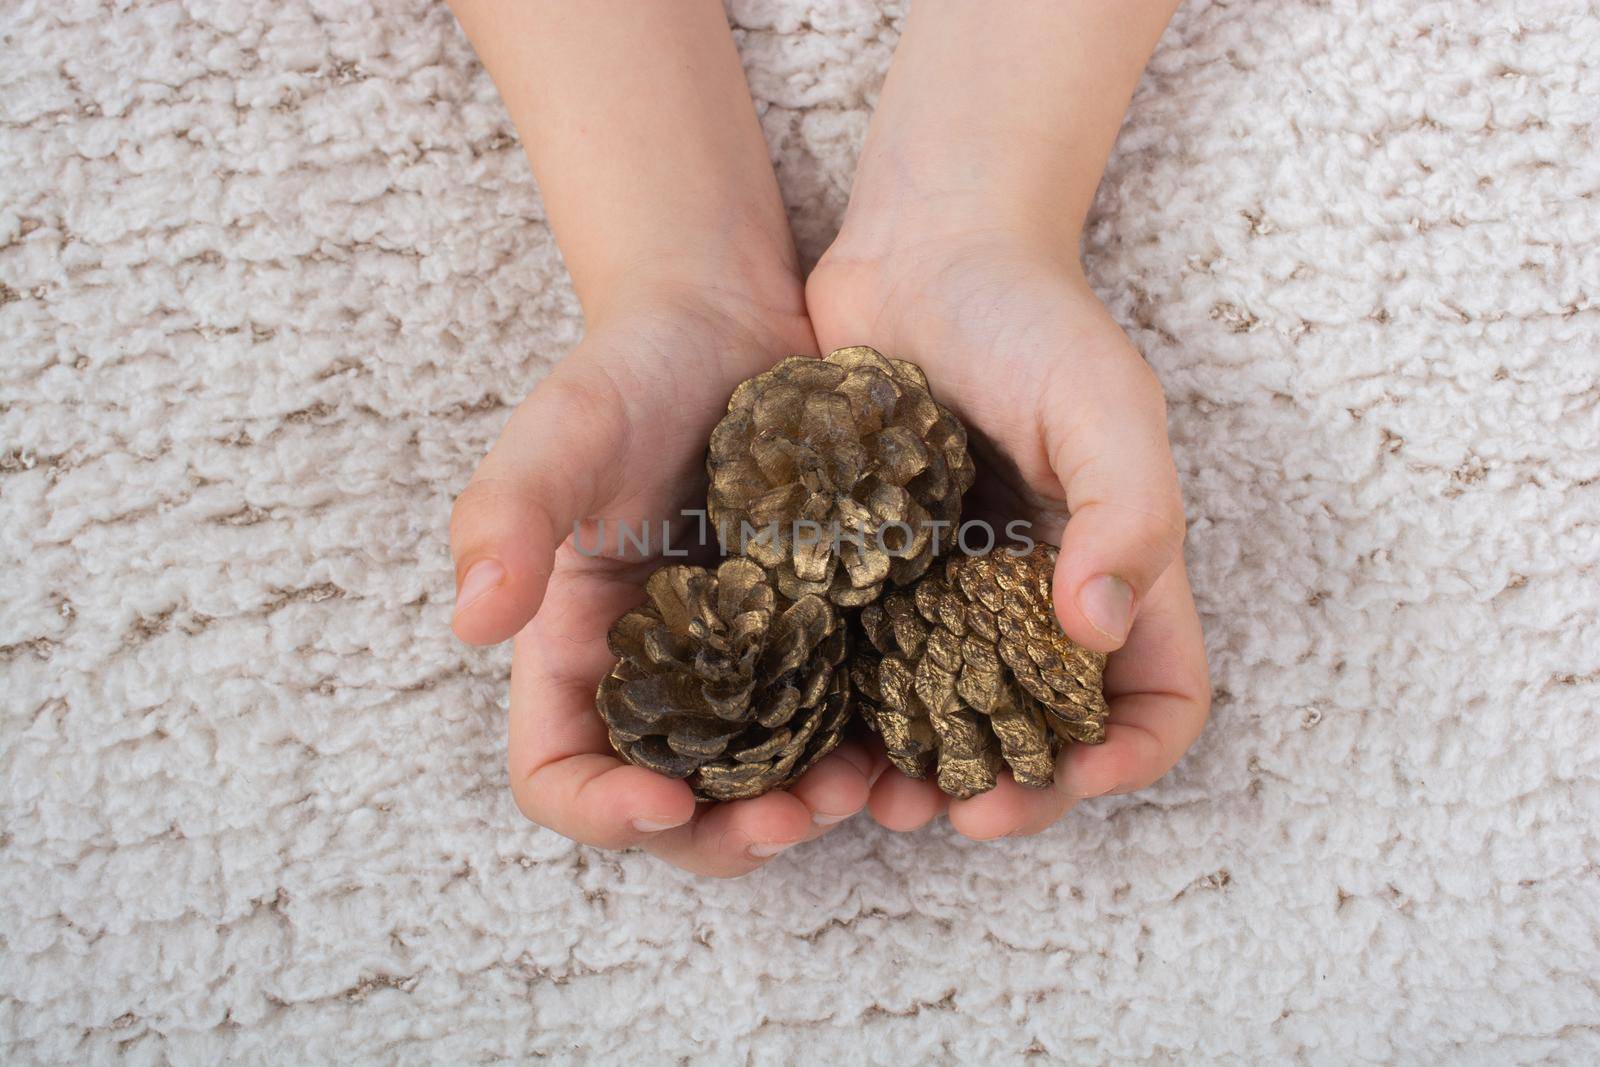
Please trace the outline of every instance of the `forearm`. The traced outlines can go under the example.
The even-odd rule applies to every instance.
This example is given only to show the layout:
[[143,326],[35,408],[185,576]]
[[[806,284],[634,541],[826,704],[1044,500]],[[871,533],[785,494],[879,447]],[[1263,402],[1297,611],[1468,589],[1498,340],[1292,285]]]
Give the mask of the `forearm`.
[[1074,244],[1142,70],[1178,0],[1011,0],[997,5],[957,0],[918,0],[909,16],[863,150],[850,214],[880,230],[975,225],[966,215],[977,211],[986,224],[1028,230],[1051,242]]
[[796,262],[786,217],[739,60],[718,0],[679,0],[671,4],[607,0],[555,3],[508,0],[451,0],[454,10],[499,90],[531,161],[550,222],[587,315],[592,318],[619,291],[637,284],[702,280],[756,286],[759,297],[781,306],[794,298]]

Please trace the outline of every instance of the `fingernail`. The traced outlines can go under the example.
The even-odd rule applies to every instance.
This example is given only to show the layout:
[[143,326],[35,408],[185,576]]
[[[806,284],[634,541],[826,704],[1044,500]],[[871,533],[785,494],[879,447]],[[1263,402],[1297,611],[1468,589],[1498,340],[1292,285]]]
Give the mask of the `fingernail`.
[[655,833],[683,825],[685,820],[659,819],[642,817],[633,820],[631,825],[634,830],[645,833]]
[[836,824],[849,818],[853,813],[838,815],[815,812],[812,818],[813,824],[819,826],[827,826]]
[[484,559],[473,564],[466,572],[461,582],[455,607],[455,614],[459,613],[501,584],[506,579],[506,571],[498,561],[491,559]]
[[747,852],[751,857],[761,859],[770,858],[792,846],[793,842],[775,843],[766,843],[754,844],[748,847]]
[[1133,590],[1126,581],[1111,575],[1099,575],[1085,582],[1078,595],[1079,608],[1093,626],[1106,637],[1120,642],[1126,638],[1131,622],[1133,603]]

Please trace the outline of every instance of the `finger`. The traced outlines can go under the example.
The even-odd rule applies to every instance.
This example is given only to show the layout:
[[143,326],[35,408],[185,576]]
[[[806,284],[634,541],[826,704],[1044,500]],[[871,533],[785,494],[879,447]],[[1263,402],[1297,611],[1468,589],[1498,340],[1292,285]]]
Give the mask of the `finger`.
[[502,434],[455,503],[449,530],[458,592],[452,627],[460,638],[472,643],[493,643],[508,638],[531,619],[543,601],[557,548],[566,540],[576,522],[584,521],[610,493],[629,432],[625,410],[607,376],[593,366],[574,360],[559,365],[514,412]]
[[1175,565],[1155,584],[1126,646],[1109,660],[1105,689],[1112,709],[1104,745],[1071,745],[1066,751],[1056,780],[1070,798],[1130,792],[1151,784],[1172,768],[1201,732],[1210,711],[1210,690],[1202,635],[1184,569]]
[[612,752],[605,727],[593,704],[596,686],[613,661],[603,639],[607,623],[638,600],[637,578],[627,568],[584,570],[566,557],[549,585],[548,610],[518,636],[514,651],[510,701],[508,759],[513,793],[520,810],[533,821],[580,842],[606,848],[627,848],[658,832],[687,823],[696,812],[692,792],[686,784],[622,762]]
[[885,772],[873,787],[868,805],[873,818],[887,829],[904,832],[919,829],[945,810],[948,800],[932,780],[918,780],[909,778],[899,771],[891,768]]
[[[643,844],[648,851],[687,870],[716,877],[738,877],[798,843],[821,836],[864,806],[869,792],[873,758],[857,743],[847,742],[815,764],[790,789],[758,798],[703,808],[695,824],[675,832],[655,835]],[[799,803],[808,822],[796,837],[796,807],[785,796]]]
[[1010,836],[1023,837],[1032,836],[1042,832],[1061,820],[1075,806],[1078,801],[1056,786],[1042,791],[1038,799],[1031,805],[1027,816],[1019,827],[1011,832]]
[[1020,825],[1010,835],[1022,837],[1038,834],[1053,825],[1066,815],[1080,800],[1070,790],[1067,766],[1075,745],[1067,744],[1058,753],[1056,758],[1054,780],[1047,789],[1036,791],[1025,797],[1028,806],[1026,814]]
[[1048,385],[1043,419],[1052,467],[1065,492],[1070,518],[1063,532],[1053,589],[1057,614],[1069,637],[1095,651],[1111,651],[1124,645],[1137,610],[1159,577],[1180,554],[1184,533],[1182,503],[1166,431],[1165,402],[1155,377],[1131,349],[1074,365],[1071,383]]
[[694,873],[722,878],[737,877],[755,870],[780,853],[806,839],[813,826],[810,808],[789,792],[777,791],[751,799],[708,805],[686,826],[649,836],[640,843],[650,853]]
[[690,788],[684,783],[623,762],[614,756],[584,753],[547,764],[513,791],[525,816],[536,823],[573,840],[605,849],[622,849],[641,844],[655,834],[683,826],[692,819],[696,805]]
[[1194,740],[1203,725],[1209,702],[1203,647],[1183,568],[1179,565],[1160,580],[1126,647],[1111,658],[1106,686],[1114,707],[1104,746],[1067,745],[1058,756],[1055,780],[1050,789],[1032,790],[1018,786],[1009,774],[1001,774],[995,789],[975,797],[951,802],[949,816],[952,826],[966,837],[983,840],[1004,836],[1028,836],[1042,831],[1063,817],[1081,797],[1143,788],[1166,772]]
[[986,840],[1013,835],[1035,833],[1056,821],[1073,804],[1072,797],[1052,786],[1044,789],[1032,789],[1020,786],[1009,772],[999,775],[994,789],[968,799],[950,801],[948,817],[952,827],[964,836],[976,840]]
[[807,771],[787,790],[806,805],[811,814],[814,836],[854,815],[866,805],[869,796],[872,759],[865,749],[853,742],[844,742]]

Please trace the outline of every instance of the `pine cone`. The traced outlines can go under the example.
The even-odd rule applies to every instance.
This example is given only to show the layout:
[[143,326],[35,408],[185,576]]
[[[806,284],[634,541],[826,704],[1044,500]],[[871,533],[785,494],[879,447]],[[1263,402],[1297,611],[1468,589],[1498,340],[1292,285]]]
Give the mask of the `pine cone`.
[[600,685],[596,701],[616,750],[626,761],[673,778],[687,779],[700,800],[727,800],[751,797],[788,785],[837,744],[849,714],[849,675],[841,664],[847,649],[846,631],[831,603],[813,594],[791,602],[777,595],[766,573],[753,561],[739,558],[724,561],[715,571],[689,566],[667,566],[646,580],[647,602],[619,619],[608,634],[608,646],[620,660]]
[[878,598],[886,582],[903,586],[925,573],[933,559],[954,540],[962,496],[975,477],[964,428],[954,415],[933,400],[924,374],[912,363],[887,359],[869,347],[842,348],[819,360],[794,356],[736,388],[726,415],[712,433],[707,463],[710,480],[708,511],[725,552],[747,554],[775,574],[779,591],[791,600],[815,593],[842,607],[860,607]]
[[975,557],[953,555],[908,590],[896,590],[862,611],[859,624],[866,639],[857,641],[851,671],[865,719],[881,735],[892,763],[909,777],[922,778],[936,765],[938,786],[946,793],[963,799],[993,788],[1003,762],[1020,785],[1039,789],[1052,783],[1055,751],[1062,742],[1103,743],[1108,709],[1101,687],[1106,655],[1082,648],[1067,637],[1053,614],[1050,587],[1057,552],[1051,545],[1037,545],[1028,553],[1015,556],[1003,549]]

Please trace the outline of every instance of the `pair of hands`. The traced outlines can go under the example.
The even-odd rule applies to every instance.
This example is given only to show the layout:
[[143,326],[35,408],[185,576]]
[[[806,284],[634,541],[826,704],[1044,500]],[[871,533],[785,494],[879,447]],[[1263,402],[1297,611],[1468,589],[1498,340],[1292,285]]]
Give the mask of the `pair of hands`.
[[[639,286],[592,318],[587,336],[522,404],[456,504],[450,531],[460,591],[454,628],[469,643],[515,639],[510,698],[509,770],[514,797],[527,818],[578,841],[603,848],[639,847],[690,871],[719,876],[743,875],[791,845],[816,838],[864,807],[889,830],[913,831],[945,811],[954,829],[973,839],[1037,833],[1083,798],[1142,789],[1166,772],[1197,737],[1209,710],[1209,690],[1201,635],[1182,560],[1183,514],[1165,429],[1165,402],[1155,377],[1088,288],[1078,267],[999,234],[931,236],[883,254],[853,254],[848,228],[804,285],[781,270],[757,287],[751,273]],[[687,785],[623,763],[613,754],[593,702],[596,687],[613,662],[604,638],[613,620],[642,599],[642,582],[662,560],[585,556],[568,541],[576,523],[670,521],[704,501],[704,444],[736,384],[789,354],[821,352],[864,343],[922,365],[937,396],[969,426],[980,476],[967,507],[1034,522],[1033,537],[1062,544],[1053,598],[1067,634],[1088,647],[1112,652],[1105,681],[1113,712],[1104,746],[1067,746],[1050,790],[1024,790],[1003,773],[997,789],[970,799],[950,801],[930,782],[905,778],[876,750],[848,740],[787,790],[733,803],[696,805]]]

